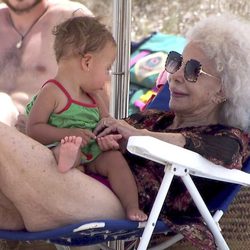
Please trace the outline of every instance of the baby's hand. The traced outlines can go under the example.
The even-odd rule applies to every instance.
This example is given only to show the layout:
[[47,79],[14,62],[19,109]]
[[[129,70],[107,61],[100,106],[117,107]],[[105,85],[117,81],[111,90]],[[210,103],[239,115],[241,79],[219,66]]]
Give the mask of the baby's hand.
[[120,147],[118,142],[122,137],[122,135],[118,134],[111,134],[109,135],[105,135],[107,136],[100,137],[96,139],[99,146],[102,151],[114,150],[118,150]]
[[78,136],[82,138],[82,144],[81,144],[83,147],[87,145],[90,141],[92,139],[96,139],[96,135],[91,131],[87,129],[75,128],[71,128],[70,130],[70,134],[68,135],[74,136]]

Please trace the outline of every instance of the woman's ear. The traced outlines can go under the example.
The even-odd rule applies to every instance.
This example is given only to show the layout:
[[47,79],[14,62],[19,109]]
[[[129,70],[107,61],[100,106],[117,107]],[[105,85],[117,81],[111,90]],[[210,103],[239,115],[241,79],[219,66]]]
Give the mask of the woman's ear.
[[90,53],[86,53],[82,58],[81,62],[82,68],[84,71],[89,71],[90,69],[90,68],[92,61],[93,57]]

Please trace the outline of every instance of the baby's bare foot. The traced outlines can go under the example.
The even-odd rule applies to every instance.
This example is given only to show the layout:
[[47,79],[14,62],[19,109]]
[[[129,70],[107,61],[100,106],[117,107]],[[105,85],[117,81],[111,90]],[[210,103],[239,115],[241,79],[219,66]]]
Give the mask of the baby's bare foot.
[[130,207],[126,209],[127,218],[133,221],[143,221],[147,220],[148,216],[141,210],[138,208],[134,207]]
[[65,138],[61,140],[61,144],[59,152],[58,168],[60,172],[65,172],[72,168],[73,167],[75,167],[75,163],[76,163],[80,156],[80,149],[82,141],[82,139],[81,137],[71,136],[67,137],[67,135]]

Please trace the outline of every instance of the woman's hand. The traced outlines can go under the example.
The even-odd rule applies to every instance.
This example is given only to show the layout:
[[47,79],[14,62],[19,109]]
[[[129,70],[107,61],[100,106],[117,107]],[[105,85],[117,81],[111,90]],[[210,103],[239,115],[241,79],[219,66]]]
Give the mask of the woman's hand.
[[99,146],[102,151],[114,150],[118,150],[120,147],[118,142],[122,137],[122,135],[116,134],[113,134],[109,135],[105,135],[107,136],[97,138],[97,142]]
[[107,117],[105,117],[101,119],[94,130],[94,134],[97,135],[103,134],[100,136],[104,136],[108,134],[110,133],[103,133],[105,129],[109,126],[111,126],[111,125],[116,123],[117,121],[117,120],[109,116]]
[[141,135],[140,130],[138,130],[123,120],[118,120],[108,117],[110,118],[103,118],[99,123],[94,131],[98,138],[111,134],[120,134],[124,140],[128,140],[129,137],[133,135]]

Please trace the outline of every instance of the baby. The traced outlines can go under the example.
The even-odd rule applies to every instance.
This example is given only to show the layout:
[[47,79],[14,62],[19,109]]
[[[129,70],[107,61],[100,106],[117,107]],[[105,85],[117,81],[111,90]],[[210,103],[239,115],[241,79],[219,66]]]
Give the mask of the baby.
[[58,70],[56,76],[46,82],[36,95],[27,106],[28,119],[27,128],[27,134],[31,137],[45,145],[52,144],[52,150],[58,163],[58,170],[61,172],[66,172],[82,163],[86,172],[99,174],[108,178],[112,189],[120,200],[126,212],[127,217],[132,220],[143,221],[147,219],[147,215],[139,209],[138,200],[138,193],[135,181],[127,163],[123,156],[119,150],[117,141],[121,138],[121,135],[110,135],[97,140],[93,131],[101,118],[108,116],[108,112],[101,98],[98,94],[99,90],[103,89],[105,82],[110,80],[111,67],[116,57],[116,43],[110,31],[94,17],[84,16],[80,17],[74,17],[56,26],[53,32],[55,36],[54,48],[55,54],[58,64]]

